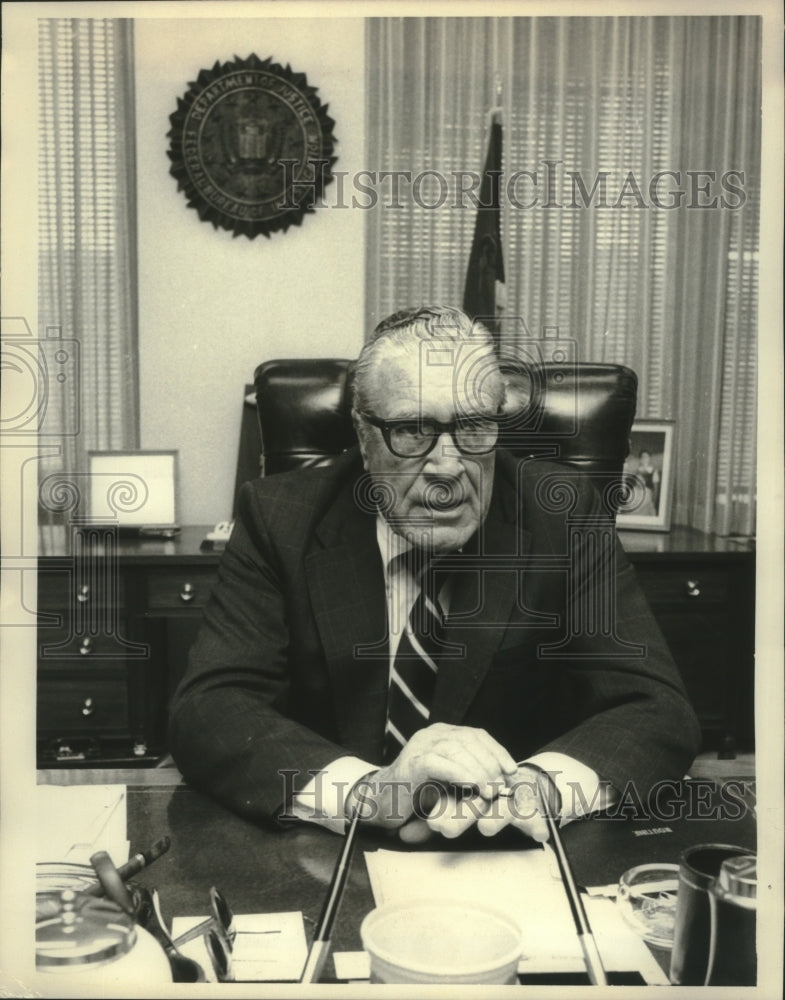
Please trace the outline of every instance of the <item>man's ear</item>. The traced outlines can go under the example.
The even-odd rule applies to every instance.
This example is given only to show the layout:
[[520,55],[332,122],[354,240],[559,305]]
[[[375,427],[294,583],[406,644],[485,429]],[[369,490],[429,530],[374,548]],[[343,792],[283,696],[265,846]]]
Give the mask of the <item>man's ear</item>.
[[367,426],[362,419],[360,415],[355,408],[352,408],[351,415],[354,428],[358,441],[363,462],[363,467],[367,473],[368,470],[366,443]]

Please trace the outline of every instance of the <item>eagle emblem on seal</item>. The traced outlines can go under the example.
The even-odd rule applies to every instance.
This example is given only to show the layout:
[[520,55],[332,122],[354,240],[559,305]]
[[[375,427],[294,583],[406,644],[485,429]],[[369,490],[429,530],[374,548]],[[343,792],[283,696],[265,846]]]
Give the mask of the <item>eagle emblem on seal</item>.
[[333,177],[335,139],[332,132],[335,123],[303,75],[252,54],[246,59],[237,58],[201,71],[170,116],[170,172],[201,219],[250,239],[301,224],[305,215],[314,212]]

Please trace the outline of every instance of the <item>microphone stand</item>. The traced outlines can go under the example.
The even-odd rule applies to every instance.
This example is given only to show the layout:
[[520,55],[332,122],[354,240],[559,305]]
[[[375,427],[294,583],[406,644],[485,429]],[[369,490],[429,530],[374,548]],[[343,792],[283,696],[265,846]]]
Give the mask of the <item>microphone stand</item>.
[[578,937],[583,951],[587,974],[592,985],[607,985],[607,979],[587,915],[568,860],[560,835],[557,823],[548,805],[548,798],[542,788],[542,774],[537,774],[537,787],[550,837],[550,841],[553,847]]
[[343,846],[335,867],[326,899],[319,920],[311,947],[299,983],[312,983],[318,981],[330,951],[332,927],[339,908],[350,866],[360,815],[360,802],[354,808]]

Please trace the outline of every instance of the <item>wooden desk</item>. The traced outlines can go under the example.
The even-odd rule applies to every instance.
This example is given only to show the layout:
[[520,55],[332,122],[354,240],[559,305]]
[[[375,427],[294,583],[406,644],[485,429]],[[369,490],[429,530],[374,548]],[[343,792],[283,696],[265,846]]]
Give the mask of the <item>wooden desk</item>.
[[701,725],[704,749],[717,751],[731,759],[737,752],[754,750],[754,669],[755,557],[754,543],[748,539],[725,538],[678,526],[666,533],[619,531],[619,538],[636,571],[637,577],[683,677]]
[[38,575],[38,763],[40,767],[152,766],[166,754],[166,705],[186,665],[188,652],[200,624],[202,610],[215,581],[220,553],[201,551],[201,542],[212,526],[187,526],[173,539],[125,537],[110,528],[96,529],[76,525],[41,529]]
[[[298,910],[303,913],[308,941],[312,936],[342,843],[341,838],[312,824],[296,824],[286,830],[263,829],[240,818],[183,784],[175,768],[149,770],[52,771],[52,784],[82,783],[90,777],[103,784],[127,784],[127,810],[130,853],[145,849],[165,834],[171,837],[171,849],[135,879],[143,886],[158,888],[166,920],[176,915],[207,913],[209,886],[219,887],[235,911],[269,913]],[[362,830],[332,938],[332,951],[360,951],[359,925],[375,904],[362,852],[379,848],[413,850],[383,833]],[[489,841],[476,834],[475,839],[439,840],[437,850],[518,850],[525,844],[517,830],[508,830]],[[574,863],[587,843],[597,851],[598,821],[592,820],[564,828],[565,846]],[[693,843],[713,839],[702,821],[694,821]],[[537,982],[587,983],[578,973],[557,978],[539,977]],[[658,861],[678,861],[675,845],[658,853]],[[745,836],[753,839],[733,841],[755,849],[754,832],[747,823]],[[616,818],[606,828],[615,834],[625,824]],[[327,962],[322,981],[330,981],[334,964]],[[664,969],[668,960],[667,953],[654,954]],[[433,841],[419,849],[435,850]],[[46,783],[47,775],[41,772],[38,783]],[[634,981],[619,977],[618,983]]]

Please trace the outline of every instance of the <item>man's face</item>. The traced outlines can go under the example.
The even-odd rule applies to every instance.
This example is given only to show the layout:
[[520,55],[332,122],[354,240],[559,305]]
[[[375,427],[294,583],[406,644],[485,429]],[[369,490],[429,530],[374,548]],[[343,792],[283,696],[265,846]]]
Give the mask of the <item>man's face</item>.
[[[400,457],[390,452],[381,429],[355,416],[365,468],[376,484],[382,485],[393,500],[383,511],[394,530],[402,535],[427,536],[435,553],[453,552],[463,546],[483,522],[490,504],[495,457],[493,449],[485,454],[462,454],[449,433],[442,431],[430,453],[422,457]],[[392,349],[380,353],[369,379],[367,407],[375,417],[387,421],[405,420],[422,421],[433,420],[447,425],[456,419],[495,415],[501,402],[502,390],[497,374],[483,378],[489,372],[488,351],[478,352],[476,345],[451,342],[428,342],[419,352],[405,353]]]

